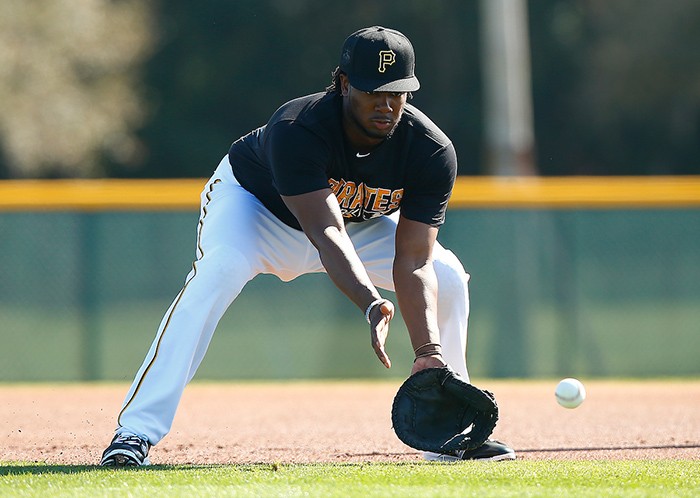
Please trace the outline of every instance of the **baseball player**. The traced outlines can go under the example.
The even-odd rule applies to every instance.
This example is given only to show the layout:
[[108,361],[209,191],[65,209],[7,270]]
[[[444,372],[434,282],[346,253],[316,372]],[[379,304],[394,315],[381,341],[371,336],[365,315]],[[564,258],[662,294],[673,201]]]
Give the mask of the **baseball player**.
[[[323,92],[297,98],[281,106],[266,124],[235,141],[202,191],[196,246],[196,258],[183,286],[165,314],[155,338],[118,414],[116,434],[100,460],[103,466],[147,466],[149,449],[169,433],[182,393],[200,365],[219,320],[247,283],[260,273],[273,274],[285,282],[310,272],[326,272],[335,285],[357,306],[369,326],[372,349],[386,368],[392,365],[384,346],[396,307],[378,289],[394,291],[416,354],[411,374],[426,368],[448,365],[468,380],[465,356],[469,307],[468,276],[456,256],[437,242],[438,229],[443,222],[457,170],[456,153],[450,140],[427,116],[406,101],[421,86],[414,73],[415,57],[411,42],[397,30],[375,26],[357,31],[346,38],[331,85]],[[475,450],[447,455],[425,454],[427,459],[514,459],[515,452],[504,444],[490,440]]]

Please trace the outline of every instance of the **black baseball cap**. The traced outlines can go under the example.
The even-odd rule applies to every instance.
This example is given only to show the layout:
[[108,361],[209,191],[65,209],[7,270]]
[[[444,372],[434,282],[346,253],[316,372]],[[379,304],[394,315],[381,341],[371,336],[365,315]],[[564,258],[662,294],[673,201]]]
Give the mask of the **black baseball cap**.
[[398,31],[380,26],[374,26],[359,30],[349,36],[344,42],[341,55],[340,68],[347,75],[352,86],[362,91],[411,92],[420,89],[420,84],[414,73],[415,65],[415,56],[413,47],[407,37]]

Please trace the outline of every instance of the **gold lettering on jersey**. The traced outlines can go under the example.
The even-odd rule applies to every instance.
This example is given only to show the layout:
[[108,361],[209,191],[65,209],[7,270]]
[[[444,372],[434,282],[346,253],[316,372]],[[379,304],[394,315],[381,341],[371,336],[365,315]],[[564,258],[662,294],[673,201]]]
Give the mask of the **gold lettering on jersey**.
[[377,188],[376,193],[372,207],[372,210],[380,212],[385,210],[387,208],[389,199],[391,192],[389,189]]
[[391,199],[390,203],[387,208],[388,210],[392,211],[399,208],[400,203],[403,196],[403,189],[399,189],[391,192]]
[[[351,212],[355,212],[363,205],[363,201],[365,197],[365,192],[364,183],[360,183],[354,190],[355,194],[350,201],[349,205],[345,204]],[[356,185],[352,182],[348,182],[354,185]]]
[[379,52],[379,64],[378,71],[383,74],[386,70],[386,67],[394,64],[396,59],[395,58],[395,54],[393,50],[383,50]]
[[344,218],[356,220],[367,220],[396,211],[399,207],[404,193],[404,188],[393,190],[385,188],[368,186],[363,183],[357,184],[352,181],[329,179],[329,185],[339,204]]
[[336,192],[334,192],[338,200],[339,204],[343,205],[352,200],[356,195],[356,187],[354,183],[350,182],[344,182]]

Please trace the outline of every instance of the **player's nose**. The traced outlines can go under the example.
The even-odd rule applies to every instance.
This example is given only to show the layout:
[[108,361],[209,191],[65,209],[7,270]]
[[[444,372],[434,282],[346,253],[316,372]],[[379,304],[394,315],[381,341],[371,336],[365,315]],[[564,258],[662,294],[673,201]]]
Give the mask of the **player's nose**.
[[375,105],[375,109],[380,112],[392,112],[393,110],[391,94],[387,92],[379,92],[377,95],[377,99]]

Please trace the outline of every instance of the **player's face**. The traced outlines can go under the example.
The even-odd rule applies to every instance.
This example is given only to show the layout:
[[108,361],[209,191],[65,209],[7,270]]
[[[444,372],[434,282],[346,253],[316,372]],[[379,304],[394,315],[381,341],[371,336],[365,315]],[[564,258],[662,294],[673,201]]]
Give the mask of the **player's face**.
[[365,92],[352,87],[346,78],[342,78],[343,110],[343,122],[346,133],[351,142],[358,147],[376,145],[392,133],[401,117],[407,97],[407,93],[383,92]]

